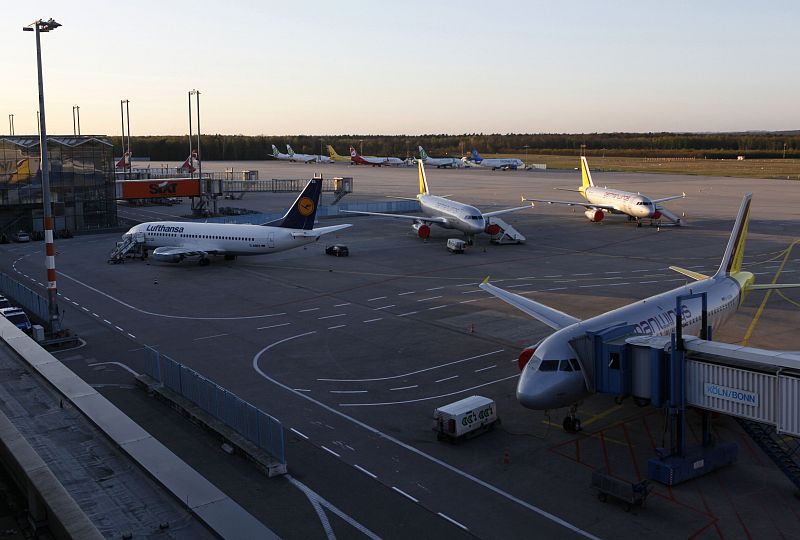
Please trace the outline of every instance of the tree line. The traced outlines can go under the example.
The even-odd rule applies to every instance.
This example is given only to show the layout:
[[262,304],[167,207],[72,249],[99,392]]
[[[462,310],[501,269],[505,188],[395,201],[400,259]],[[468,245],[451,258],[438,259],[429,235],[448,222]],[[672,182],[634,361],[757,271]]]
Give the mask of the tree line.
[[[262,160],[272,153],[271,145],[275,144],[281,152],[285,152],[285,144],[291,145],[296,153],[327,154],[326,145],[332,145],[339,154],[347,156],[350,145],[367,155],[409,157],[418,155],[417,147],[421,145],[432,156],[464,156],[474,147],[482,154],[554,154],[608,156],[631,157],[690,157],[716,159],[745,155],[749,158],[800,158],[800,131],[782,132],[702,133],[612,133],[568,134],[474,134],[450,135],[438,134],[412,136],[404,135],[344,135],[322,136],[293,135],[285,136],[253,136],[210,134],[201,136],[201,156],[203,160]],[[189,152],[188,136],[142,136],[130,138],[133,156],[149,157],[155,161],[176,161],[185,159]],[[116,148],[120,149],[120,136],[112,137]]]

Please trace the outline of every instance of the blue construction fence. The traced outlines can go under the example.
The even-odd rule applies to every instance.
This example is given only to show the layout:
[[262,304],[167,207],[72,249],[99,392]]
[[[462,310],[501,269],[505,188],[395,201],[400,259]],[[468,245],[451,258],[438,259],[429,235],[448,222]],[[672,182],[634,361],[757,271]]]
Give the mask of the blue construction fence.
[[[319,206],[316,217],[334,217],[351,218],[354,216],[339,212],[343,210],[390,213],[411,212],[420,211],[419,203],[415,201],[401,200],[370,203],[360,203]],[[239,216],[229,216],[213,218],[202,218],[202,222],[221,223],[252,224],[259,225],[282,217],[286,211],[280,213],[270,214],[251,214]]]
[[16,281],[6,274],[0,272],[0,290],[3,295],[12,299],[27,311],[42,321],[49,321],[49,315],[48,300],[33,290]]
[[145,373],[171,390],[183,396],[267,452],[285,465],[285,443],[283,426],[281,422],[191,369],[146,345]]

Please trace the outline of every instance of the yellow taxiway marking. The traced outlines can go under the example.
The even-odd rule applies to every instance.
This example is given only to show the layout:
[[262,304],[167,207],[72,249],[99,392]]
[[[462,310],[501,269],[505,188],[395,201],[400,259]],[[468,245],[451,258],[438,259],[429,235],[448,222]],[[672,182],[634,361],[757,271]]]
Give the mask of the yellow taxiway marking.
[[[770,297],[774,289],[770,289],[766,293],[741,342],[742,345],[747,345],[750,339]],[[785,250],[785,254],[782,262],[775,274],[771,282],[772,285],[776,283],[791,254],[793,249],[800,241],[800,239],[796,240]]]
[[612,413],[617,411],[623,407],[620,405],[615,405],[606,410],[599,413],[586,420],[581,422],[582,426],[586,426],[591,424],[607,416]]

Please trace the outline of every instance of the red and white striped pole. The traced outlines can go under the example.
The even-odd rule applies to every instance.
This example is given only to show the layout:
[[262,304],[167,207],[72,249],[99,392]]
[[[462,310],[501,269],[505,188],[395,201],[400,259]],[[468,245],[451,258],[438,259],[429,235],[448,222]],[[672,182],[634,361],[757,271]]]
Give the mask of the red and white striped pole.
[[60,317],[57,302],[57,284],[55,264],[55,250],[53,228],[53,216],[45,216],[44,221],[45,247],[45,257],[47,277],[48,305],[48,310],[50,321],[50,330],[54,333],[60,331]]

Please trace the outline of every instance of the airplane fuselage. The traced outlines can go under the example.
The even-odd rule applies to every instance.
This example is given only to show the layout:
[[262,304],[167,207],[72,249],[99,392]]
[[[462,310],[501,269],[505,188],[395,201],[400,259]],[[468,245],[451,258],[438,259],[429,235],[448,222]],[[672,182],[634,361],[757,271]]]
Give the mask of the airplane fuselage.
[[591,186],[582,190],[581,193],[589,203],[600,205],[609,205],[613,207],[612,213],[626,214],[638,219],[647,218],[658,219],[660,215],[656,206],[651,199],[640,194],[619,190]]
[[[678,296],[705,292],[707,296],[707,310],[708,324],[715,329],[733,315],[741,302],[743,285],[735,277],[718,277],[696,282],[665,292],[582,321],[561,329],[544,339],[537,347],[532,358],[522,371],[517,387],[517,398],[523,406],[538,410],[545,410],[568,406],[580,401],[589,394],[583,374],[579,369],[567,369],[564,363],[577,360],[577,354],[569,342],[590,332],[597,332],[620,325],[631,326],[634,333],[645,335],[666,336],[674,331],[676,323],[676,300]],[[697,298],[683,302],[681,308],[683,332],[690,335],[699,335],[702,325],[701,299]],[[752,274],[741,273],[742,280],[752,279]]]
[[161,247],[180,247],[203,252],[237,256],[242,255],[258,255],[283,251],[317,241],[317,236],[300,236],[292,233],[303,232],[292,229],[257,225],[184,222],[164,222],[143,223],[132,227],[125,235],[134,235],[139,232],[144,234],[145,247],[149,250]]
[[513,169],[524,168],[524,164],[521,160],[513,158],[484,158],[475,162],[478,166],[490,168],[493,170],[498,169]]
[[486,228],[486,220],[478,209],[472,206],[455,201],[442,197],[426,194],[417,195],[423,214],[430,217],[442,217],[446,219],[446,223],[436,223],[444,228],[458,230],[469,236],[484,232]]
[[429,166],[433,166],[439,168],[458,168],[461,164],[461,160],[454,158],[436,158],[428,157],[423,160],[425,165]]

